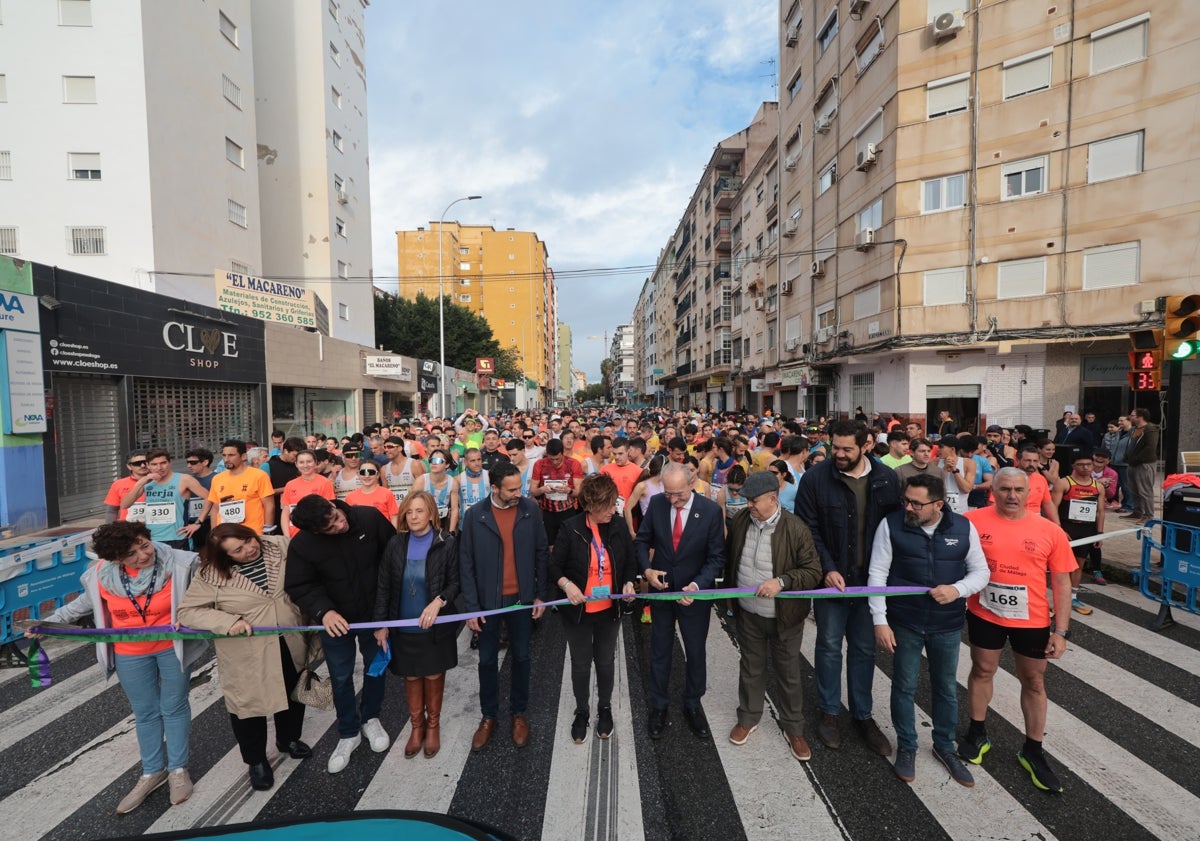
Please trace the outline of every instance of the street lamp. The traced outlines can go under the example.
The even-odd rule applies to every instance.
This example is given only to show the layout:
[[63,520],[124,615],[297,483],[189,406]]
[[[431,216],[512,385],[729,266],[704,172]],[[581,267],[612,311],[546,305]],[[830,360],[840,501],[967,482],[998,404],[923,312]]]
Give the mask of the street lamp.
[[442,234],[446,215],[453,206],[460,202],[482,199],[478,194],[455,199],[444,210],[439,221],[438,242],[438,284],[440,361],[439,382],[439,409],[443,418],[450,417],[447,413],[446,373],[444,327],[444,286],[443,255],[444,251]]

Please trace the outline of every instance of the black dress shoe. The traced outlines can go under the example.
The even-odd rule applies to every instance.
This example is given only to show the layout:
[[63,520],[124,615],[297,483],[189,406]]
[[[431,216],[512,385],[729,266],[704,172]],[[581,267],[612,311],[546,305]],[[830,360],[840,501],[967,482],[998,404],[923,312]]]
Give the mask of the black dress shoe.
[[275,782],[272,769],[269,763],[265,762],[249,765],[249,777],[251,785],[254,790],[263,791],[271,789]]
[[685,707],[685,717],[689,726],[696,736],[703,739],[709,738],[711,734],[705,714],[701,707],[698,706],[694,707]]
[[278,750],[282,753],[287,753],[291,758],[299,760],[307,759],[312,756],[312,749],[305,742],[298,740],[294,740],[285,745],[277,745]]
[[649,718],[649,734],[652,739],[656,740],[662,737],[670,723],[669,713],[667,707],[660,710],[651,710]]

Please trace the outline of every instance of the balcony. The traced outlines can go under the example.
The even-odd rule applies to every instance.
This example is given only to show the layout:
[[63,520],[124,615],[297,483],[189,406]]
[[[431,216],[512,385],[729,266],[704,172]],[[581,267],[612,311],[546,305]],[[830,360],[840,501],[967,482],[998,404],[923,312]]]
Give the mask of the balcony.
[[693,368],[693,363],[689,361],[677,367],[675,373],[677,377],[685,376],[692,372]]
[[689,295],[677,304],[676,315],[676,319],[680,318],[691,308],[691,296]]
[[727,325],[731,320],[732,314],[732,305],[727,304],[721,306],[715,307],[713,311],[712,322],[714,327],[719,327],[723,325]]
[[690,330],[684,330],[677,335],[676,344],[677,349],[686,345],[690,342],[692,335]]
[[729,252],[732,240],[731,238],[732,228],[731,222],[729,217],[720,217],[713,231],[714,245],[718,251]]
[[730,277],[731,265],[729,261],[724,261],[717,264],[715,276],[718,279],[727,279]]
[[732,176],[723,176],[714,181],[714,194],[718,210],[729,210],[735,202],[737,192],[741,189],[743,181],[740,177]]
[[727,366],[732,364],[732,349],[719,350],[714,351],[712,355],[712,367]]

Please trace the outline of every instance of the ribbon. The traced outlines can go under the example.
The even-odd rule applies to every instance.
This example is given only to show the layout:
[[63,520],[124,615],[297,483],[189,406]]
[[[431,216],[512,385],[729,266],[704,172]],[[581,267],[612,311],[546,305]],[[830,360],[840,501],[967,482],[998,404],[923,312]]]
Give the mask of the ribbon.
[[50,686],[52,682],[49,658],[41,647],[37,639],[31,639],[26,654],[31,686],[35,688]]

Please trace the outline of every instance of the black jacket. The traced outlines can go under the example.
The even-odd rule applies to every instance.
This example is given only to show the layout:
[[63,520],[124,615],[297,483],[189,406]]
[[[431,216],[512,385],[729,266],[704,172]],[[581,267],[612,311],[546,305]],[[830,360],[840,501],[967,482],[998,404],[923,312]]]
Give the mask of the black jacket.
[[335,610],[349,622],[369,622],[373,618],[380,561],[387,543],[397,534],[390,522],[375,508],[367,506],[350,506],[339,500],[332,503],[346,514],[349,525],[347,532],[336,535],[315,534],[301,529],[289,544],[284,587],[289,597],[306,615],[319,622],[328,610]]
[[[446,603],[441,612],[447,614],[459,612],[455,605],[460,596],[458,552],[455,538],[448,532],[440,530],[434,535],[425,563],[425,588],[424,601],[426,605],[439,595]],[[399,618],[399,605],[406,565],[410,533],[406,531],[395,535],[387,545],[379,569],[373,617],[373,621],[388,621]],[[435,639],[457,636],[461,623],[438,623],[431,629]],[[389,629],[392,634],[398,633],[398,629]]]
[[866,583],[871,543],[880,521],[890,513],[900,509],[900,486],[895,472],[876,458],[863,454],[871,463],[868,485],[865,529],[864,564],[860,570],[853,569],[857,556],[857,529],[853,522],[857,512],[854,494],[838,476],[832,459],[827,459],[805,473],[797,491],[795,512],[809,527],[824,573],[839,571],[848,585],[860,586]]
[[[459,545],[460,580],[466,611],[497,610],[501,605],[503,581],[503,544],[492,508],[491,493],[463,513],[460,522]],[[518,500],[514,534],[515,560],[520,603],[531,605],[535,599],[547,600],[550,587],[547,578],[548,548],[547,536],[538,505],[533,500],[522,497]]]
[[[591,529],[586,525],[585,514],[581,513],[562,523],[549,563],[548,579],[555,587],[560,579],[565,577],[586,593],[587,578],[591,559]],[[633,548],[633,542],[627,526],[622,519],[615,517],[612,521],[598,526],[601,540],[613,569],[614,594],[620,592],[626,583],[633,583],[639,571]],[[558,608],[565,621],[575,623],[580,621],[585,611],[584,605],[565,605]],[[614,610],[612,615],[615,620],[620,611]]]

